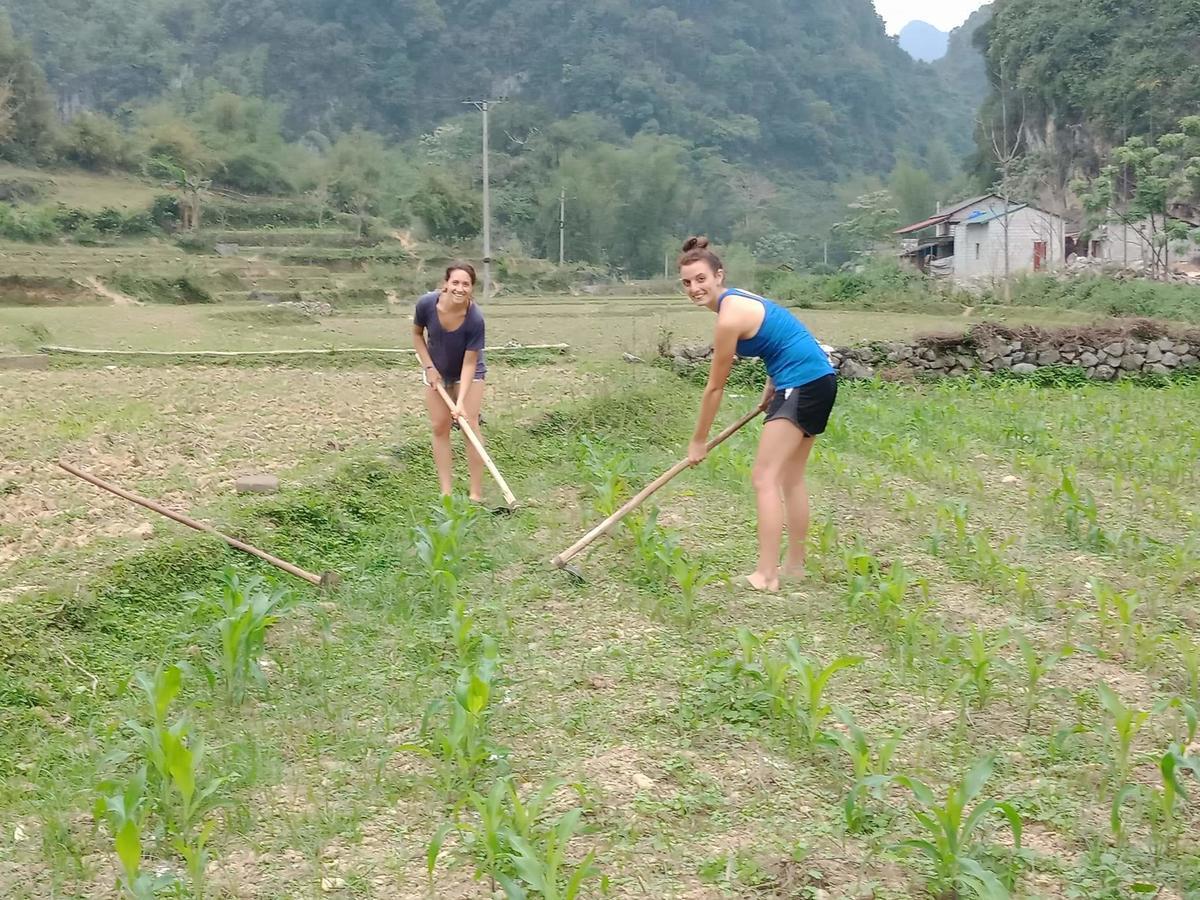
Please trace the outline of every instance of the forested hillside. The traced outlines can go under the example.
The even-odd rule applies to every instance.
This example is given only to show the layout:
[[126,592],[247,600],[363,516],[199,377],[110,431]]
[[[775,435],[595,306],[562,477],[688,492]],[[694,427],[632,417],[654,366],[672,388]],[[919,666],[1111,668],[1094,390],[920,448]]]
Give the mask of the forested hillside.
[[998,0],[983,39],[993,91],[988,104],[988,122],[999,124],[1004,94],[1010,126],[1024,125],[1021,154],[1052,160],[1060,179],[1096,170],[1110,149],[1131,137],[1154,138],[1177,129],[1181,119],[1200,110],[1200,0],[1084,0],[1070,4],[1049,0]]
[[99,109],[108,112],[213,78],[235,93],[265,97],[283,106],[285,127],[295,137],[313,129],[328,136],[359,126],[400,137],[414,136],[456,113],[463,97],[508,95],[542,107],[555,118],[589,110],[613,119],[630,135],[643,131],[676,134],[694,143],[793,167],[882,171],[891,166],[897,146],[923,153],[930,140],[944,135],[952,123],[928,120],[934,92],[915,64],[886,35],[868,0],[749,0],[735,4],[669,0],[650,9],[634,0],[483,2],[479,0],[405,0],[335,4],[306,0],[6,0],[18,35],[29,39],[64,110]]
[[751,0],[733,5],[671,0],[649,9],[633,0],[606,0],[582,5],[558,0],[420,0],[334,4],[310,0],[1,0],[14,29],[0,38],[0,63],[17,72],[23,125],[0,135],[0,157],[26,163],[64,162],[96,169],[125,169],[179,181],[204,177],[217,186],[255,194],[307,194],[339,211],[376,217],[397,228],[420,222],[435,239],[453,241],[479,233],[479,115],[464,99],[503,97],[492,116],[494,211],[500,247],[556,256],[560,194],[567,193],[566,257],[643,274],[661,270],[663,254],[682,232],[703,231],[764,258],[801,263],[848,256],[847,231],[830,230],[856,196],[885,186],[897,171],[917,185],[909,205],[919,209],[933,202],[932,188],[953,178],[970,152],[977,99],[943,82],[935,68],[913,61],[887,35],[869,0]]

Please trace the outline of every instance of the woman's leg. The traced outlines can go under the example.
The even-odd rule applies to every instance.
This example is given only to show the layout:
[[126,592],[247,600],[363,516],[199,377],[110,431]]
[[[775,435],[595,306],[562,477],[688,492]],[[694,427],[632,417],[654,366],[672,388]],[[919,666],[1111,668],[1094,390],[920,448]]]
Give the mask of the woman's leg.
[[[466,413],[467,423],[483,444],[483,438],[480,429],[480,413],[486,385],[483,380],[473,380],[469,386],[464,405]],[[478,501],[483,500],[483,483],[484,463],[482,458],[468,440],[467,449],[469,476],[469,495],[471,500]]]
[[446,496],[452,493],[453,462],[450,437],[451,426],[452,422],[449,409],[435,387],[428,385],[425,389],[425,402],[431,419],[433,455],[441,493]]
[[806,467],[815,440],[814,436],[805,435],[799,446],[785,464],[782,473],[782,490],[788,536],[788,550],[781,572],[785,578],[802,578],[806,573],[806,544],[810,518],[809,499],[806,482]]
[[761,435],[758,452],[752,473],[752,480],[757,502],[759,556],[757,568],[748,578],[754,588],[775,591],[779,586],[779,563],[784,517],[782,490],[783,471],[788,462],[797,451],[804,439],[804,433],[794,424],[783,418],[766,422]]

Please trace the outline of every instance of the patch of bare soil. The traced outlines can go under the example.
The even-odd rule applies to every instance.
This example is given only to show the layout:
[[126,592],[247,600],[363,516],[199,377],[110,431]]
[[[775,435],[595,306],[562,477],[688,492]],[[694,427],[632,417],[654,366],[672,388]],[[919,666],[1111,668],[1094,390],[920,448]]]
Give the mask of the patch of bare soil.
[[[231,494],[240,475],[265,472],[281,475],[284,489],[324,474],[348,452],[371,446],[387,447],[422,436],[426,421],[422,395],[411,372],[391,370],[313,370],[289,368],[228,369],[219,367],[107,368],[0,373],[0,430],[6,438],[0,469],[0,603],[45,585],[37,567],[24,568],[18,580],[3,577],[18,564],[52,553],[69,562],[74,575],[84,575],[121,554],[133,552],[146,540],[181,527],[74,478],[53,464],[61,457],[98,476],[178,510],[202,517],[206,505]],[[496,417],[545,405],[547,396],[566,400],[587,394],[591,382],[574,376],[568,367],[493,368],[485,408]]]

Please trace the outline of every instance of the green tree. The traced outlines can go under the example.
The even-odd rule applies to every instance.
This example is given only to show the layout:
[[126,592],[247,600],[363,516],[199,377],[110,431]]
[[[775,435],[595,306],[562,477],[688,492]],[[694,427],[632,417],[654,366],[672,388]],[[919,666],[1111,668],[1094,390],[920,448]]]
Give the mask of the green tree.
[[880,244],[890,241],[895,230],[899,225],[899,212],[890,193],[886,189],[861,195],[848,205],[849,217],[833,226],[834,233],[840,237],[851,253],[861,256],[872,253]]
[[480,197],[469,189],[457,185],[441,174],[430,172],[421,190],[410,200],[411,210],[424,222],[432,237],[446,241],[461,241],[477,236],[482,228],[482,212]]
[[54,119],[52,100],[44,74],[35,61],[29,47],[16,39],[9,18],[0,10],[0,158],[24,161],[36,160],[47,155],[52,146]]
[[85,168],[102,171],[126,167],[130,161],[129,142],[116,123],[107,117],[97,113],[82,113],[74,118],[66,127],[61,138],[61,151],[64,158]]
[[1102,168],[1096,178],[1078,180],[1074,185],[1093,226],[1113,221],[1134,232],[1151,253],[1151,274],[1161,276],[1167,274],[1171,242],[1200,239],[1200,228],[1193,231],[1186,221],[1171,216],[1172,205],[1177,202],[1196,203],[1200,198],[1200,116],[1189,116],[1180,121],[1179,130],[1164,135],[1152,144],[1141,137],[1133,137],[1112,152],[1112,162]]
[[926,218],[933,212],[937,198],[934,180],[928,172],[915,166],[907,159],[902,158],[893,169],[889,177],[889,191],[895,202],[901,222],[908,223],[916,222]]

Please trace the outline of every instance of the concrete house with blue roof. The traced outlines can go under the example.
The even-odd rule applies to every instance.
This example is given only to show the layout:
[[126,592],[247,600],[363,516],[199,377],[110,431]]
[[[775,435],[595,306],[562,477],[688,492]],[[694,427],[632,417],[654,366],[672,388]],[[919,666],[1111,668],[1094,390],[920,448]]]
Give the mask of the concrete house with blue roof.
[[1060,216],[1026,203],[1007,202],[997,194],[988,194],[938,209],[934,216],[895,231],[904,244],[901,256],[929,274],[947,278],[962,285],[990,283],[1019,274],[1056,269],[1064,264],[1067,237],[1065,220]]

